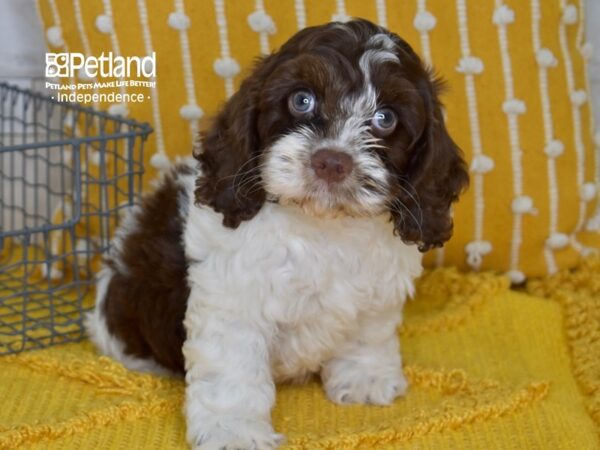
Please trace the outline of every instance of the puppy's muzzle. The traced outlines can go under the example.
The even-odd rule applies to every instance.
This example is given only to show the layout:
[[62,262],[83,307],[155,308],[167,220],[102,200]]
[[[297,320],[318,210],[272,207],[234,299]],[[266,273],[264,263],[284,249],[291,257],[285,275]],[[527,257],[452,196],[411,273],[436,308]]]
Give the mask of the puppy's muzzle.
[[317,177],[327,182],[328,184],[341,182],[352,172],[354,164],[351,156],[344,152],[331,149],[321,149],[314,153],[311,158],[311,165]]

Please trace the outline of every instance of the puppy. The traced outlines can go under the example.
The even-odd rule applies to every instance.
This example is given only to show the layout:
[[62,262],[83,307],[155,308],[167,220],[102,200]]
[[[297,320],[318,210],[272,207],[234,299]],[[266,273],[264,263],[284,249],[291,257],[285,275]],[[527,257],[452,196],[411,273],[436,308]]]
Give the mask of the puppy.
[[279,51],[262,59],[216,118],[194,160],[177,165],[119,228],[98,281],[96,307],[86,321],[90,336],[100,351],[134,370],[185,374],[187,437],[194,449],[272,449],[283,439],[272,428],[269,414],[275,400],[275,381],[303,381],[319,373],[327,396],[335,403],[389,404],[406,391],[396,330],[401,321],[403,302],[414,293],[413,281],[421,272],[421,252],[442,245],[452,234],[451,204],[467,184],[467,173],[461,153],[445,129],[438,95],[440,87],[408,44],[394,34],[363,19],[303,29],[290,39]]

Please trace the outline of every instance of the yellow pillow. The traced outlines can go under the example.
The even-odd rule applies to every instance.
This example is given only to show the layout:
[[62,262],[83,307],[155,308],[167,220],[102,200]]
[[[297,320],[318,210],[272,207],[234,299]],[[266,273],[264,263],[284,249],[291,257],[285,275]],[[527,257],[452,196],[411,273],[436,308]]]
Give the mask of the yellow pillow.
[[[450,132],[465,152],[471,168],[472,184],[455,209],[455,235],[445,248],[427,256],[428,264],[451,264],[464,268],[501,270],[515,282],[575,265],[580,256],[600,247],[600,208],[598,204],[600,150],[594,146],[585,63],[592,47],[583,40],[583,2],[566,1],[420,0],[397,2],[350,0],[282,0],[192,1],[38,0],[38,4],[51,52],[74,51],[99,56],[102,52],[143,56],[157,52],[157,88],[121,88],[121,92],[140,92],[149,97],[142,103],[97,106],[153,124],[155,131],[147,148],[148,167],[161,168],[178,155],[190,155],[193,138],[237,87],[255,57],[277,48],[300,28],[352,16],[368,18],[402,35],[449,82],[450,91],[444,98]],[[147,180],[154,176],[150,169]]]

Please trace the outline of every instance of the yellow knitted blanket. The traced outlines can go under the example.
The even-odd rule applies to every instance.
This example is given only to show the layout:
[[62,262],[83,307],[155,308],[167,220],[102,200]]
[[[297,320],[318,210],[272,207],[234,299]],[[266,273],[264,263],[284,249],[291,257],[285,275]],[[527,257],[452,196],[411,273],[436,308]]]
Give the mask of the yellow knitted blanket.
[[[337,406],[327,401],[317,381],[304,386],[279,386],[273,417],[275,428],[287,435],[286,449],[385,449],[404,448],[435,449],[599,449],[600,441],[600,260],[589,260],[578,270],[531,283],[521,292],[510,290],[506,279],[490,274],[461,274],[449,268],[431,272],[420,282],[418,297],[407,306],[405,324],[400,332],[406,369],[411,386],[407,396],[390,407],[358,406]],[[185,422],[182,413],[183,385],[182,381],[132,373],[107,358],[99,357],[88,342],[0,358],[0,449],[185,449]]]

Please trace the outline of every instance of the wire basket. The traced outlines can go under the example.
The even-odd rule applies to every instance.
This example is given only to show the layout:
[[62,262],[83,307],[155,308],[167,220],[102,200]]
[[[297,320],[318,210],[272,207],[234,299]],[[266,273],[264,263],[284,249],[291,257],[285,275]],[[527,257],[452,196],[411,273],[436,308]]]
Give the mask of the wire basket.
[[82,339],[84,335],[82,323],[84,312],[93,306],[94,275],[98,269],[102,253],[107,251],[112,233],[126,211],[139,200],[142,184],[144,143],[151,130],[150,126],[74,104],[60,103],[47,96],[0,83],[0,355]]

